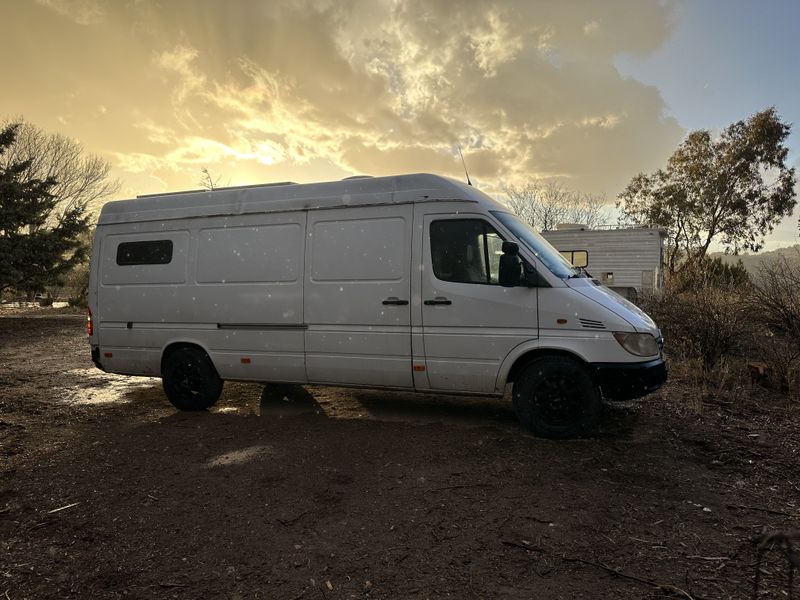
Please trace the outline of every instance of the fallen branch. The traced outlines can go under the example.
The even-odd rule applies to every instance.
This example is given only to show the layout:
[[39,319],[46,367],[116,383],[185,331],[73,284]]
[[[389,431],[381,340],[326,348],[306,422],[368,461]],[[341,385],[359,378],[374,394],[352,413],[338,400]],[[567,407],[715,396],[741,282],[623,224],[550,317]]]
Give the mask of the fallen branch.
[[544,549],[534,546],[516,543],[516,542],[501,540],[502,544],[507,546],[520,548],[532,552],[543,553],[547,552]]
[[563,560],[567,562],[576,562],[602,569],[615,576],[647,585],[663,591],[674,593],[681,595],[689,600],[696,600],[691,594],[675,586],[668,584],[662,584],[633,575],[618,571],[604,564],[590,561],[579,558],[563,557]]
[[51,514],[55,513],[71,508],[80,504],[80,502],[77,502],[70,504],[51,510],[47,512],[47,514]]
[[782,511],[778,511],[770,509],[759,507],[740,505],[729,504],[725,506],[730,509],[734,509],[747,510],[757,511],[780,516],[795,517],[796,515]]
[[291,519],[285,520],[280,519],[276,519],[279,523],[285,527],[287,527],[294,523],[303,517],[311,512],[311,510],[307,510]]
[[478,484],[472,484],[456,485],[437,488],[431,488],[424,491],[424,493],[434,492],[441,491],[457,489],[469,488],[490,487],[497,487],[493,484],[480,483]]

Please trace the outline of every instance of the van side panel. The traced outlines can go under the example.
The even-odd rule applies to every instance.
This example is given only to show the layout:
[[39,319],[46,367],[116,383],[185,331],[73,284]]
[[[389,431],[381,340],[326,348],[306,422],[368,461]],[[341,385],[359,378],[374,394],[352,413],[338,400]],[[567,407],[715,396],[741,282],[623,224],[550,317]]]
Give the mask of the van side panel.
[[[104,367],[113,372],[159,375],[163,349],[171,343],[182,342],[200,345],[208,352],[221,376],[228,379],[305,381],[303,318],[301,297],[303,280],[305,212],[219,217],[175,221],[169,231],[158,223],[107,226],[101,245],[99,266],[98,307],[101,313],[95,316]],[[171,240],[173,252],[169,263],[140,265],[118,264],[119,245],[125,241]]]
[[410,277],[412,218],[412,204],[317,211],[310,212],[308,217],[307,254],[304,307],[308,329],[306,335],[306,362],[309,382],[405,387],[413,387],[411,359],[410,306]]

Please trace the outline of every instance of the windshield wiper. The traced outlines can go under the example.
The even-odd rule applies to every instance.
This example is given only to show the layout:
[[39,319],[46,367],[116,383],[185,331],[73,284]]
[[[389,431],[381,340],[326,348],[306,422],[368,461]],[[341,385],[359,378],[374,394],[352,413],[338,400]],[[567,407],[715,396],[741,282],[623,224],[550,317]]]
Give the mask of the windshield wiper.
[[578,272],[569,276],[569,278],[593,278],[584,267],[572,267]]

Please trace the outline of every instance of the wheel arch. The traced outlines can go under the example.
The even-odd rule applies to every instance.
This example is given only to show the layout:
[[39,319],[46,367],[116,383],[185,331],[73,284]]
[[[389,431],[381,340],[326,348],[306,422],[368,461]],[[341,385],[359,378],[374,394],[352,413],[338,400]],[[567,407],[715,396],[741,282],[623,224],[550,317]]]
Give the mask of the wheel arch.
[[584,365],[588,364],[585,358],[573,350],[561,347],[542,347],[537,345],[517,348],[508,355],[502,364],[496,382],[496,389],[501,392],[508,383],[513,383],[518,375],[534,360],[541,357],[550,356],[562,356],[570,358]]
[[160,372],[163,374],[164,365],[168,357],[177,350],[184,348],[194,348],[200,350],[208,357],[215,369],[217,368],[207,348],[199,342],[194,340],[175,340],[170,342],[163,348],[160,363]]

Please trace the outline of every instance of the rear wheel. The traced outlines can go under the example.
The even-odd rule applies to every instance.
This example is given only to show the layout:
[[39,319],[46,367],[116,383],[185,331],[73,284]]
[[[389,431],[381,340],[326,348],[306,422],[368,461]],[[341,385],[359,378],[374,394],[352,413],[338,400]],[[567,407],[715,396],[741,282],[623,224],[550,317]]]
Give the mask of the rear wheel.
[[586,368],[575,360],[560,356],[535,358],[518,376],[513,386],[513,401],[515,413],[522,424],[539,436],[552,439],[563,439],[576,436],[590,428],[596,420],[600,412],[601,404],[599,392]]
[[221,394],[223,383],[207,354],[198,348],[190,347],[183,347],[175,350],[166,357],[162,371],[162,378],[163,388],[168,398],[173,405],[180,410],[195,411],[205,410],[213,406]]

